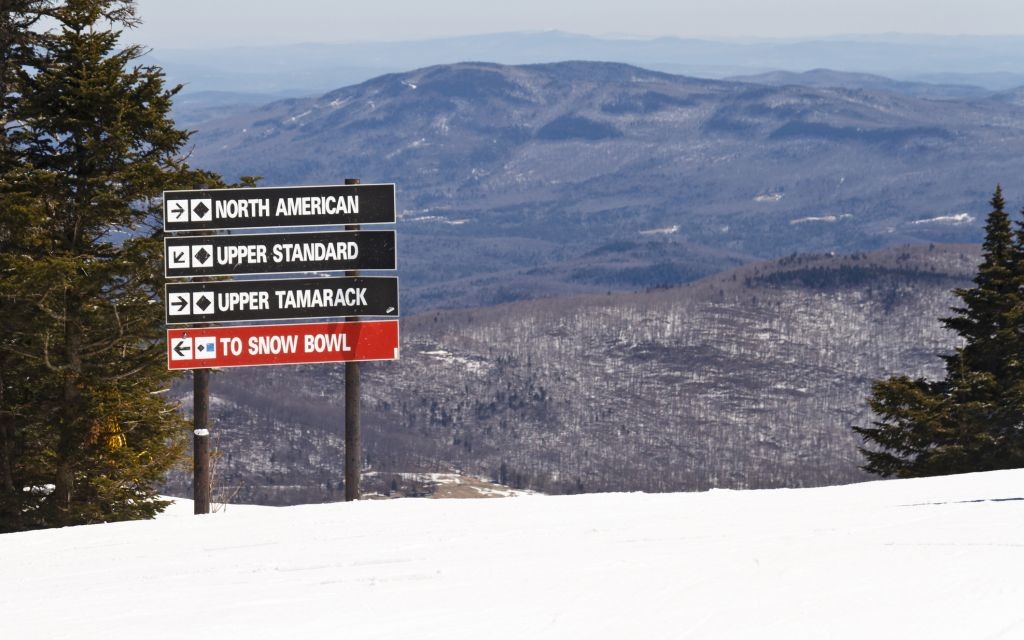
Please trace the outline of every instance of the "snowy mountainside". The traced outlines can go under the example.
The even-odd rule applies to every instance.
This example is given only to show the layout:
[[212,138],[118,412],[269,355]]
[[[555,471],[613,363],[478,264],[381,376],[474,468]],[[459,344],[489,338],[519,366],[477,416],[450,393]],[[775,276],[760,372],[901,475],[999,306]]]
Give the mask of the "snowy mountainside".
[[220,639],[313,639],[340,637],[385,639],[567,638],[724,639],[861,638],[1008,639],[1023,637],[1024,565],[1024,470],[797,490],[728,491],[682,494],[611,494],[483,500],[397,500],[301,506],[230,508],[223,513],[0,535],[0,589],[5,636],[21,640]]
[[[894,373],[938,376],[953,339],[938,323],[954,302],[949,290],[968,282],[978,260],[977,247],[935,245],[844,256],[799,256],[743,267],[688,286],[637,293],[547,299],[472,310],[428,314],[403,320],[401,361],[363,366],[363,445],[369,470],[383,474],[457,470],[505,485],[551,493],[635,490],[657,491],[828,485],[865,479],[851,426],[868,424],[872,417],[865,401],[871,380]],[[339,366],[276,367],[229,371],[213,375],[213,432],[220,455],[217,476],[225,486],[240,486],[238,501],[280,504],[338,499],[343,456],[342,409],[343,368]],[[175,495],[189,495],[188,478],[178,476],[166,488]],[[369,478],[366,489],[381,492],[388,486]]]

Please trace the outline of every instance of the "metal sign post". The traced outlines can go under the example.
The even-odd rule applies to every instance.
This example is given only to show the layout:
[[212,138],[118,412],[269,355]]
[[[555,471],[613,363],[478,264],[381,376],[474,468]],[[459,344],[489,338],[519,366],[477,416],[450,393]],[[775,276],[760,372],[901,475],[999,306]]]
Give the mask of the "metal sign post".
[[210,461],[209,404],[209,391],[210,369],[193,369],[194,393],[193,428],[194,468],[193,479],[194,514],[209,514],[212,489],[211,484]]
[[[362,456],[360,418],[360,399],[361,391],[360,366],[358,362],[347,362],[345,368],[345,501],[351,501],[360,499],[361,466]],[[360,179],[349,178],[344,180],[346,185],[359,185]],[[360,230],[360,225],[347,225],[345,231],[356,232]],[[359,277],[359,270],[346,271],[346,277]],[[345,321],[354,321],[358,318],[348,317]]]

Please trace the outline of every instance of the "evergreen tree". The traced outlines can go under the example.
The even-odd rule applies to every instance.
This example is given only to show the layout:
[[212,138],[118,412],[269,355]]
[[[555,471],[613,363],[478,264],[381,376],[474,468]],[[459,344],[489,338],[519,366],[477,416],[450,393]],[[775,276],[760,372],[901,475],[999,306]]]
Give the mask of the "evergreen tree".
[[869,404],[880,418],[867,428],[854,428],[870,446],[860,449],[867,459],[865,470],[884,476],[910,477],[980,471],[1024,466],[1022,431],[1024,420],[1024,324],[1021,288],[1024,283],[1024,228],[1014,234],[999,186],[990,202],[992,210],[986,221],[983,259],[971,288],[953,290],[963,305],[953,308],[954,315],[941,321],[960,336],[962,344],[946,357],[946,377],[939,382],[898,376],[874,382]]
[[155,497],[155,487],[183,449],[184,423],[162,394],[169,386],[162,322],[162,245],[156,197],[165,189],[220,186],[215,176],[189,169],[179,158],[189,133],[176,128],[168,115],[176,88],[166,89],[161,69],[136,62],[143,52],[138,46],[118,47],[121,30],[137,24],[133,1],[124,0],[67,0],[59,2],[4,2],[3,28],[18,24],[19,34],[5,34],[0,53],[4,132],[0,174],[0,340],[0,531],[149,517],[164,506]]

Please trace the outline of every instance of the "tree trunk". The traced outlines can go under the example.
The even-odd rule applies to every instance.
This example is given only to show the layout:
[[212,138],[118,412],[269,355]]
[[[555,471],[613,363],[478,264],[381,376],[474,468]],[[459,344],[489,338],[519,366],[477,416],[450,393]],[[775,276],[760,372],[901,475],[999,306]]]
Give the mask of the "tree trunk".
[[70,508],[74,487],[73,458],[76,446],[80,445],[74,437],[81,417],[80,413],[82,360],[81,356],[82,344],[81,328],[77,321],[81,306],[76,292],[69,289],[65,295],[65,322],[64,341],[65,363],[62,415],[60,423],[61,428],[57,454],[58,458],[53,499],[62,520]]
[[0,423],[0,482],[2,482],[3,492],[10,497],[15,497],[15,488],[13,478],[13,430],[6,419],[0,419],[3,423]]
[[[0,531],[8,530],[11,525],[4,522],[13,523],[18,516],[20,496],[16,490],[13,479],[13,460],[14,430],[11,418],[6,415],[0,414],[0,482],[2,486],[0,493]],[[5,405],[4,384],[3,376],[0,374],[0,411],[4,410]]]
[[[15,498],[15,489],[13,479],[13,450],[14,438],[12,421],[10,417],[0,413],[0,482],[2,482],[3,492],[10,498]],[[0,412],[4,411],[6,396],[4,391],[6,383],[0,370]]]

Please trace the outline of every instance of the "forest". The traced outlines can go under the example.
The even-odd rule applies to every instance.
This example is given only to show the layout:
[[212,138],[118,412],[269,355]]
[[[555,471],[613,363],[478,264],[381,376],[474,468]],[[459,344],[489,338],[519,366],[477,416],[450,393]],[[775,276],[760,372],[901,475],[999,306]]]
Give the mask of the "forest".
[[[364,490],[386,492],[390,474],[455,470],[516,487],[552,493],[607,491],[663,491],[816,486],[866,480],[852,427],[871,423],[867,401],[871,380],[893,374],[940,376],[943,362],[936,356],[952,348],[952,335],[937,321],[954,301],[951,290],[968,282],[978,262],[976,245],[924,245],[848,255],[799,255],[746,266],[687,285],[646,291],[516,302],[491,308],[431,313],[403,320],[401,360],[363,365],[363,432],[368,478]],[[343,367],[321,365],[308,367],[269,367],[223,371],[213,375],[213,426],[219,491],[238,500],[281,504],[335,499],[340,496],[343,458]],[[167,490],[188,493],[187,474],[174,474]],[[187,412],[190,386],[185,379],[174,389]]]

